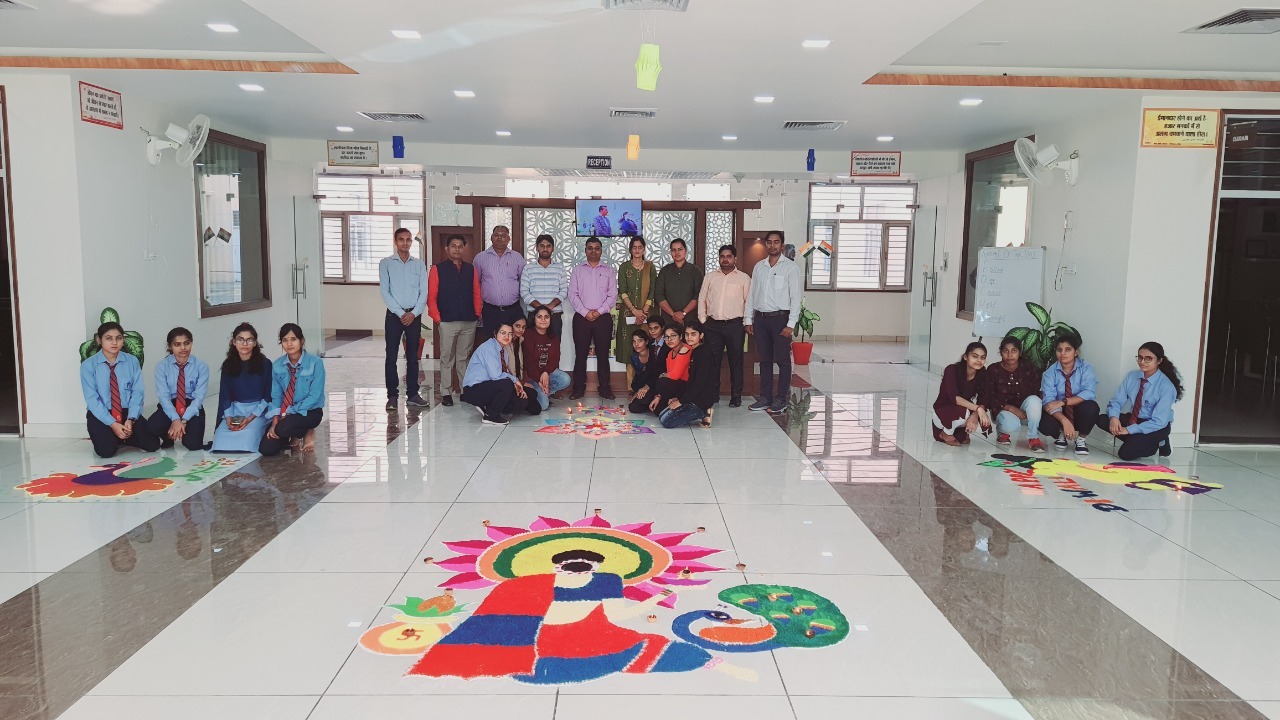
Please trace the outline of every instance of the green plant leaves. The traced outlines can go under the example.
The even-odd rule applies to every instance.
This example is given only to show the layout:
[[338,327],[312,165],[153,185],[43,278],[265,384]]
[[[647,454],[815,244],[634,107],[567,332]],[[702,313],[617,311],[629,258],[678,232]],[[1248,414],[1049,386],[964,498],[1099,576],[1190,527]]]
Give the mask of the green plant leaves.
[[124,336],[124,344],[123,351],[137,358],[140,366],[144,364],[144,344],[142,336],[135,331],[125,331]]
[[1049,335],[1055,342],[1058,338],[1070,335],[1080,339],[1080,334],[1078,330],[1072,326],[1061,322],[1056,322],[1048,330]]
[[79,350],[80,360],[82,362],[88,359],[98,351],[99,347],[96,340],[91,338],[80,345]]
[[120,317],[118,312],[113,308],[107,307],[102,310],[100,317],[100,323],[115,322],[120,322]]
[[[123,351],[135,357],[138,361],[140,366],[144,364],[144,339],[137,331],[125,330],[124,335]],[[92,336],[78,347],[81,363],[97,353],[101,348],[96,338]],[[120,322],[119,315],[115,309],[106,306],[100,314],[100,323]]]
[[1050,324],[1050,313],[1043,307],[1033,302],[1027,302],[1026,307],[1040,325],[1042,330],[1048,331]]

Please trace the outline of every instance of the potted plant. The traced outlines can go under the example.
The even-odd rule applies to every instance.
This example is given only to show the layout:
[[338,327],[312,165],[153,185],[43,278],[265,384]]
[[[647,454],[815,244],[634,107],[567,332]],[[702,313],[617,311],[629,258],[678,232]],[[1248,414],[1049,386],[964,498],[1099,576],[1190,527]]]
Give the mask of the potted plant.
[[1054,362],[1054,347],[1059,337],[1075,335],[1079,339],[1079,331],[1066,323],[1058,322],[1051,322],[1050,312],[1035,302],[1027,302],[1026,307],[1039,324],[1039,328],[1025,327],[1014,327],[1005,334],[1018,339],[1022,344],[1022,354],[1038,369],[1042,371]]
[[807,308],[802,300],[799,316],[794,329],[794,336],[791,345],[794,361],[798,365],[809,365],[813,350],[813,343],[807,339],[813,336],[815,322],[820,321],[821,317]]
[[[135,356],[140,366],[144,365],[144,342],[142,337],[138,332],[131,330],[124,330],[124,337],[123,352]],[[101,349],[96,337],[92,336],[79,346],[79,352],[81,363],[95,354]],[[108,306],[100,314],[100,323],[115,322],[120,322],[119,312]]]

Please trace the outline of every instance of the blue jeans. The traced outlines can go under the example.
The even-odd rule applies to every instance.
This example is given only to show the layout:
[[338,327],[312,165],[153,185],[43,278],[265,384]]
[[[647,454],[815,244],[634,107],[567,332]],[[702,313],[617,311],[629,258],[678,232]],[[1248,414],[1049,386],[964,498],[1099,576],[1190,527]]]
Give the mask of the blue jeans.
[[694,403],[686,403],[681,405],[676,409],[666,408],[659,415],[659,419],[662,426],[669,429],[686,426],[692,423],[702,421],[707,413]]
[[[570,386],[571,380],[568,374],[562,370],[557,369],[549,373],[549,380],[548,384],[551,395]],[[543,411],[548,409],[550,402],[549,394],[543,392],[541,386],[535,382],[534,387],[537,398],[537,402]]]
[[[1029,437],[1034,437],[1042,416],[1042,399],[1034,394],[1024,400],[1020,407],[1027,417],[1026,423],[1028,428]],[[1013,414],[1002,409],[996,416],[995,421],[998,432],[1011,435],[1018,431],[1023,421]]]

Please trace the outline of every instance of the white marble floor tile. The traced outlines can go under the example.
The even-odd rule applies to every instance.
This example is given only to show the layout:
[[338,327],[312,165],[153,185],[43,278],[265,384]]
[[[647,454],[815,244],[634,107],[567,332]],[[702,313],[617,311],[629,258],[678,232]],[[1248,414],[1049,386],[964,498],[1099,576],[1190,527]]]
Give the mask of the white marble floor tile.
[[1133,511],[1128,515],[1135,521],[1241,579],[1248,580],[1280,580],[1280,553],[1275,552],[1280,546],[1280,526],[1242,511],[1188,514],[1153,511]]
[[1253,707],[1272,720],[1280,720],[1280,701],[1255,701],[1250,703]]
[[748,572],[834,574],[905,575],[905,571],[849,507],[829,506],[793,506],[723,505],[721,508],[740,561],[746,564]]
[[473,718],[477,720],[507,718],[518,718],[532,720],[551,720],[556,716],[556,699],[553,694],[496,696],[487,696],[476,693],[453,695],[387,696],[349,694],[350,695],[328,694],[318,704],[308,720],[351,720],[355,718],[381,719],[402,718]]
[[[557,700],[555,720],[596,720],[603,717],[612,720],[653,720],[656,714],[667,720],[707,720],[713,718],[733,718],[737,720],[788,720],[793,717],[791,706],[786,696],[728,695],[677,696],[661,701],[661,711],[655,709],[655,699],[649,696],[617,694],[599,695],[579,695],[564,691]],[[643,682],[645,678],[637,676],[636,681]]]
[[826,477],[809,460],[787,459],[726,459],[706,460],[706,470],[719,502],[725,504],[778,505],[845,505],[845,502],[831,486]]
[[1280,600],[1243,581],[1137,580],[1094,579],[1085,581],[1094,590],[1245,700],[1280,700]]
[[264,547],[240,568],[241,573],[356,573],[403,572],[419,561],[418,555],[448,509],[448,504],[418,503],[320,503]]
[[318,695],[323,694],[355,646],[364,626],[397,585],[401,573],[236,573],[232,574],[93,689],[89,695],[168,695],[172,696],[237,695]]
[[224,720],[228,718],[239,720],[307,720],[320,698],[316,696],[225,696],[177,697],[159,696],[85,696],[60,716],[60,720],[171,720],[176,717],[185,720]]
[[780,428],[768,429],[735,429],[718,432],[714,426],[708,431],[700,431],[693,434],[701,455],[704,459],[739,458],[804,458],[803,453]]
[[642,416],[644,423],[655,430],[653,434],[626,435],[596,440],[596,457],[633,458],[675,458],[690,459],[699,457],[699,451],[691,429],[687,428],[666,429],[661,427],[655,416]]
[[322,501],[332,503],[372,502],[454,502],[482,461],[481,457],[436,456],[424,458],[416,464],[403,458],[398,464],[393,458],[374,458],[363,466],[359,475],[348,479],[328,494]]
[[0,572],[0,603],[4,602],[35,585],[42,580],[52,574],[52,572]]
[[487,457],[515,457],[522,458],[545,457],[594,457],[597,441],[577,436],[569,436],[534,433],[535,425],[519,426],[514,423],[504,430],[500,440],[489,449]]
[[592,469],[589,502],[594,506],[600,503],[651,503],[655,502],[676,503],[715,503],[716,497],[701,458],[686,459],[673,457],[656,456],[641,458],[596,458]]
[[56,572],[164,511],[170,505],[151,503],[86,503],[42,502],[25,511],[0,520],[0,565],[0,572]]
[[1214,565],[1117,512],[1109,513],[1082,506],[1077,509],[1056,510],[995,509],[991,511],[993,516],[1071,574],[1079,578],[1120,578],[1229,580],[1233,577]]
[[1267,593],[1280,600],[1280,581],[1253,581],[1252,584]]
[[832,720],[836,718],[892,718],[899,720],[1032,720],[1034,719],[1016,699],[997,698],[857,697],[833,697],[792,695],[790,699],[798,720]]
[[519,456],[495,455],[491,453],[478,467],[456,500],[461,503],[526,502],[586,502],[592,471],[593,458],[568,456]]

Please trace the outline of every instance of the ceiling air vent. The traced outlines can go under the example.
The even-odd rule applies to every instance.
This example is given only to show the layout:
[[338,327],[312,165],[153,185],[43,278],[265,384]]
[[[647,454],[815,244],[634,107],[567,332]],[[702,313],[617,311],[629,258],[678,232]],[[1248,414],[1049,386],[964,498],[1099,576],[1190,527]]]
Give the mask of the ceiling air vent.
[[1269,34],[1280,31],[1280,9],[1243,8],[1227,14],[1221,17],[1185,31],[1186,33],[1207,34]]
[[784,123],[783,129],[790,131],[832,131],[837,130],[844,125],[847,121],[790,121]]
[[657,112],[657,108],[623,108],[611,107],[609,116],[612,118],[635,119],[651,119],[656,117]]
[[360,111],[358,114],[372,120],[382,122],[409,123],[428,123],[429,119],[418,113],[375,112],[370,112]]
[[603,0],[603,6],[606,10],[629,9],[654,10],[663,10],[683,12],[687,10],[689,0]]

